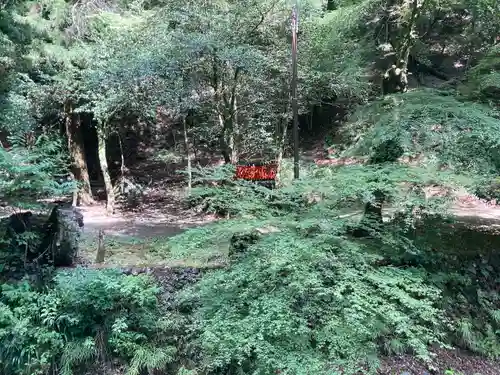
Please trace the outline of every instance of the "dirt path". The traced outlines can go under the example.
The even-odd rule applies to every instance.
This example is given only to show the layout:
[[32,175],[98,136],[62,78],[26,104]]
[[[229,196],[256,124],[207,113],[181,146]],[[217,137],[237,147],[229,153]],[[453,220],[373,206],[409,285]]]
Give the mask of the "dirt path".
[[[173,186],[168,191],[162,190],[156,190],[146,191],[147,200],[134,211],[117,211],[115,215],[107,216],[103,205],[80,208],[84,218],[85,227],[84,232],[86,237],[91,236],[96,236],[99,230],[104,230],[107,235],[120,238],[148,239],[158,237],[169,237],[174,236],[190,228],[207,224],[215,220],[214,216],[198,214],[183,207],[184,190],[179,186]],[[484,225],[500,226],[500,206],[493,203],[485,202],[462,192],[458,197],[454,206],[451,211],[459,220]]]
[[130,210],[117,210],[113,216],[106,216],[104,205],[99,205],[88,207],[84,207],[80,209],[84,217],[85,233],[91,234],[103,230],[112,236],[147,238],[162,236],[167,237],[175,235],[190,227],[203,225],[214,220],[212,216],[199,214],[187,209],[183,203],[185,196],[185,190],[181,184],[171,184],[166,188],[150,187],[144,191],[143,200],[137,208]]
[[145,239],[156,237],[170,237],[175,235],[181,233],[188,228],[202,225],[210,222],[214,219],[209,216],[199,216],[193,215],[188,212],[161,214],[144,211],[138,211],[131,213],[127,213],[117,212],[115,215],[107,216],[103,205],[81,208],[81,211],[84,217],[84,231],[85,235],[94,236],[102,229],[108,235],[125,238],[127,237]]
[[214,221],[214,216],[198,214],[188,209],[183,206],[184,190],[181,186],[168,186],[168,190],[153,188],[145,191],[144,200],[139,207],[133,210],[122,211],[118,210],[115,214],[110,216],[106,215],[104,204],[79,208],[84,218],[84,228],[80,246],[82,258],[86,261],[94,262],[97,252],[99,232],[103,231],[106,250],[106,264],[113,266],[118,265],[145,265],[156,264],[161,261],[151,254],[155,249],[167,243],[167,238],[181,233],[189,228],[202,226]]

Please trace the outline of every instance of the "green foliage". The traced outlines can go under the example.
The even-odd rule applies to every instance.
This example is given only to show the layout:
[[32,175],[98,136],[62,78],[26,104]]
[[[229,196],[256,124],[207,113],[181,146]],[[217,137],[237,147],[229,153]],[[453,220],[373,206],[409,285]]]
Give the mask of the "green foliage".
[[[383,181],[374,179],[372,173],[360,170],[356,178],[354,171],[340,170],[329,178],[324,175],[306,183],[295,185],[295,196],[314,192],[323,194],[320,202],[298,211],[288,209],[282,212],[279,220],[260,220],[254,224],[254,228],[276,227],[278,231],[267,235],[248,249],[245,255],[231,267],[206,276],[194,289],[184,295],[184,304],[197,304],[195,327],[198,333],[198,343],[204,359],[200,370],[215,373],[222,371],[250,373],[269,373],[278,370],[288,374],[330,373],[331,369],[343,368],[349,373],[364,364],[374,369],[377,354],[381,348],[388,352],[400,352],[410,348],[425,359],[427,343],[442,342],[448,329],[447,321],[439,307],[441,292],[428,282],[426,272],[418,267],[399,269],[391,265],[379,266],[384,257],[381,249],[390,249],[392,254],[409,250],[412,245],[395,233],[380,237],[382,242],[366,243],[354,241],[347,235],[350,219],[339,219],[339,209],[345,206],[344,200],[360,199],[362,194],[366,195],[367,185],[361,183],[362,176],[371,177],[373,187],[385,185]],[[194,237],[185,235],[184,240],[193,243]],[[212,227],[206,231],[215,235],[217,228]],[[206,234],[198,232],[199,238],[206,238]],[[380,174],[389,175],[387,169]],[[299,213],[299,217],[294,218],[293,213]],[[247,229],[253,225],[247,221]]]
[[500,178],[497,177],[492,179],[485,178],[487,179],[480,179],[477,183],[474,190],[474,194],[481,199],[485,199],[489,201],[493,200],[500,201]]
[[162,317],[158,301],[159,290],[149,277],[142,276],[138,277],[126,276],[112,270],[105,271],[77,269],[76,271],[64,272],[56,276],[52,287],[46,291],[36,291],[25,282],[18,285],[3,285],[0,297],[0,340],[1,344],[0,361],[4,373],[24,375],[44,374],[50,369],[57,368],[65,375],[71,375],[77,366],[82,365],[88,366],[97,361],[107,361],[111,355],[129,363],[128,370],[129,375],[139,374],[142,369],[162,369],[173,360],[176,351],[168,330],[170,325],[167,319]]
[[31,96],[38,88],[31,75],[34,63],[29,56],[31,43],[36,43],[35,37],[38,36],[38,29],[32,25],[24,14],[29,4],[25,2],[8,2],[7,6],[0,9],[0,38],[7,38],[10,42],[1,46],[7,46],[7,50],[0,50],[0,58],[7,64],[0,69],[0,133],[7,136],[10,149],[6,150],[7,145],[2,144],[0,148],[0,182],[1,190],[0,199],[15,205],[32,204],[41,198],[65,195],[74,189],[74,184],[66,180],[68,163],[65,157],[64,141],[50,129],[40,129],[37,122],[36,109]]
[[[202,360],[194,366],[202,373],[270,373],[278,370],[287,374],[331,373],[341,368],[352,374],[362,367],[375,371],[379,354],[397,354],[409,351],[425,360],[430,360],[427,352],[429,345],[456,345],[496,357],[498,340],[494,288],[497,266],[484,258],[479,264],[476,259],[479,246],[489,255],[495,248],[494,237],[453,225],[444,220],[448,198],[423,199],[422,188],[434,184],[450,188],[463,184],[464,179],[452,173],[439,172],[430,166],[426,169],[393,164],[332,168],[314,168],[304,171],[304,179],[265,195],[254,195],[250,186],[234,201],[227,202],[228,206],[240,205],[238,221],[223,221],[205,228],[191,230],[169,241],[170,256],[227,259],[230,239],[234,236],[258,230],[262,235],[224,269],[208,274],[192,289],[182,293],[182,304],[188,312],[194,308],[193,329],[196,346],[193,350],[201,352]],[[385,207],[390,206],[391,218],[370,239],[356,239],[349,229],[359,221],[355,208],[373,200],[374,191],[382,191],[386,197]],[[210,189],[214,195],[224,196],[232,192],[233,186],[219,185]],[[277,198],[283,203],[256,215],[255,207],[272,206]]]
[[436,305],[440,297],[440,291],[425,283],[425,273],[417,269],[400,270],[390,267],[377,267],[373,264],[378,257],[363,246],[356,245],[333,233],[329,236],[305,240],[292,232],[286,232],[277,236],[272,236],[252,247],[246,258],[230,269],[218,272],[203,280],[195,292],[186,297],[202,302],[197,314],[196,328],[200,331],[199,344],[203,352],[207,369],[215,373],[219,370],[240,367],[246,373],[267,373],[279,369],[288,374],[329,373],[329,369],[341,367],[352,372],[360,365],[365,364],[373,368],[379,343],[391,351],[397,352],[410,348],[425,358],[427,343],[441,341],[444,334],[442,315]]
[[26,144],[23,135],[18,137],[14,136],[10,138],[13,146],[9,152],[0,148],[0,182],[1,192],[0,196],[2,200],[16,204],[34,203],[38,199],[66,194],[75,188],[74,182],[66,179],[67,162],[60,139],[44,135],[34,140],[34,144]]
[[[223,165],[225,166],[210,168],[194,168],[192,172],[193,174],[193,183],[195,187],[188,198],[186,203],[190,206],[202,211],[223,216],[239,216],[243,214],[258,216],[272,214],[272,208],[261,203],[260,197],[265,196],[269,196],[273,193],[267,188],[254,183],[242,180],[234,180],[235,168],[231,165]],[[225,189],[221,189],[220,186],[225,186]]]
[[[419,184],[425,185],[426,172],[399,167],[373,168],[351,166],[335,170],[318,168],[310,171],[307,180],[300,181],[286,188],[263,195],[252,194],[252,187],[247,187],[237,200],[240,215],[259,218],[240,220],[237,225],[226,222],[190,231],[170,241],[172,254],[204,256],[208,254],[226,256],[229,240],[236,230],[241,233],[257,229],[273,229],[253,245],[228,268],[205,276],[195,289],[184,294],[184,305],[196,305],[194,327],[199,348],[203,354],[203,362],[199,365],[202,372],[216,373],[223,371],[250,373],[269,373],[278,369],[288,374],[327,373],[332,368],[354,371],[362,364],[375,369],[377,355],[381,350],[392,353],[410,349],[426,359],[426,346],[431,342],[444,342],[449,328],[449,321],[439,307],[442,292],[429,282],[425,271],[417,266],[400,269],[390,264],[381,266],[386,256],[397,258],[416,249],[398,230],[389,229],[371,243],[353,240],[348,233],[353,217],[340,218],[347,208],[373,199],[370,191],[383,190],[395,207],[407,208],[412,204],[423,203],[416,194]],[[416,188],[402,195],[397,181],[413,181]],[[218,186],[219,196],[232,191],[230,186]],[[272,207],[257,215],[254,209],[263,206]]]
[[491,105],[495,108],[498,103],[498,95],[500,91],[500,59],[499,54],[500,50],[500,46],[494,46],[479,62],[469,73],[468,80],[465,85],[465,89],[474,99],[478,99]]
[[449,93],[432,90],[418,90],[402,95],[390,96],[376,101],[370,105],[360,109],[351,127],[346,128],[350,138],[356,142],[349,150],[349,154],[368,155],[382,144],[388,141],[394,142],[402,148],[404,155],[413,157],[424,156],[427,163],[436,163],[460,172],[465,171],[480,173],[495,173],[499,166],[499,141],[500,121],[495,116],[494,112],[480,105],[460,100]]
[[[114,358],[126,363],[129,375],[181,367],[180,373],[273,374],[311,374],[354,373],[362,366],[374,371],[378,355],[409,351],[426,360],[428,344],[455,344],[498,358],[498,299],[495,293],[497,267],[490,258],[475,259],[480,240],[467,231],[448,233],[442,215],[451,199],[425,199],[424,186],[437,185],[451,189],[465,183],[462,174],[497,176],[499,167],[498,48],[491,45],[499,30],[497,1],[433,0],[412,9],[412,2],[371,0],[336,1],[336,9],[325,13],[319,1],[300,1],[298,102],[302,113],[308,114],[327,101],[343,98],[362,103],[346,130],[345,156],[357,156],[370,164],[336,168],[306,167],[299,181],[282,180],[284,186],[276,191],[233,179],[234,168],[195,169],[195,186],[188,203],[205,211],[236,218],[186,232],[168,241],[163,249],[170,257],[232,260],[225,269],[206,274],[201,283],[182,295],[183,324],[159,308],[158,290],[148,278],[124,276],[112,271],[79,270],[59,275],[42,291],[26,284],[2,286],[0,298],[0,363],[5,374],[30,375],[59,371],[64,375]],[[159,121],[158,134],[186,119],[190,138],[216,142],[223,152],[274,157],[285,138],[280,137],[290,121],[290,1],[259,0],[198,2],[171,0],[157,1],[75,2],[44,0],[41,9],[28,9],[32,2],[19,1],[0,6],[0,131],[11,136],[12,149],[0,149],[0,198],[16,205],[70,192],[75,186],[56,178],[68,169],[64,141],[54,135],[70,111],[84,112],[105,136],[139,122],[151,130]],[[391,44],[391,52],[402,53],[405,45],[427,65],[434,51],[474,56],[490,50],[468,74],[464,98],[451,91],[416,89],[400,95],[375,98],[376,72],[392,57],[381,55],[381,44]],[[382,195],[385,220],[366,238],[354,237],[364,205],[376,203]],[[237,257],[229,257],[230,239],[259,231]],[[418,167],[399,162],[406,157],[418,160]],[[460,257],[455,254],[467,244],[469,255]],[[494,196],[495,185],[482,195]]]

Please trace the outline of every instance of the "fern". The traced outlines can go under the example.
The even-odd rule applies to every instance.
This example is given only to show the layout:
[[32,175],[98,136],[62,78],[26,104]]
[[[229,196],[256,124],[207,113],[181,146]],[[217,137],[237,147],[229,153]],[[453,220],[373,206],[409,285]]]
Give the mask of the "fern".
[[153,374],[155,370],[163,370],[167,365],[173,361],[176,351],[174,347],[159,348],[149,347],[139,347],[136,352],[130,363],[129,367],[127,370],[126,375],[140,375],[142,370],[146,369],[149,374]]
[[61,141],[45,135],[41,135],[30,148],[23,144],[25,138],[13,139],[14,143],[10,151],[0,148],[0,199],[13,204],[33,204],[41,198],[65,195],[71,192],[75,187],[74,182],[56,178],[59,175],[66,176],[67,162]]
[[479,62],[469,73],[467,82],[464,84],[463,89],[471,98],[480,100],[494,105],[498,103],[498,95],[500,92],[500,59],[499,57],[500,47],[495,45]]
[[84,364],[87,362],[89,362],[97,357],[97,348],[93,339],[89,337],[79,341],[69,341],[65,346],[60,361],[61,375],[72,375],[74,374],[73,370],[74,366]]
[[455,171],[469,171],[477,174],[484,173],[495,173],[500,166],[499,150],[500,140],[497,135],[500,130],[500,122],[491,109],[480,105],[462,101],[446,92],[421,89],[401,95],[389,96],[359,110],[352,124],[345,129],[345,137],[354,141],[351,147],[345,152],[349,155],[373,155],[377,147],[391,141],[400,146],[403,152],[401,156],[425,156],[421,162],[448,167]]
[[129,366],[131,374],[136,374],[145,369],[149,371],[163,369],[176,358],[177,354],[173,337],[182,327],[162,315],[158,299],[159,290],[149,278],[126,276],[114,271],[78,270],[73,273],[62,273],[54,279],[50,291],[35,291],[27,282],[16,285],[2,285],[0,297],[0,365],[4,374],[21,375],[43,374],[51,368],[59,368],[62,375],[72,375],[77,368],[84,367],[91,368],[107,360],[111,354]]

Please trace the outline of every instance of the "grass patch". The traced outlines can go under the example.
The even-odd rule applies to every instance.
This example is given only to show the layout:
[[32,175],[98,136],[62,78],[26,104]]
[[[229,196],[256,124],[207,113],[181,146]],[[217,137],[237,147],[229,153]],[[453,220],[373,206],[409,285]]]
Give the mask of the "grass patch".
[[190,229],[178,235],[164,240],[160,239],[155,239],[152,251],[158,257],[172,261],[189,261],[200,262],[203,264],[209,264],[215,262],[224,262],[227,260],[230,242],[232,236],[237,233],[252,231],[252,230],[272,226],[279,226],[279,221],[275,219],[261,220],[263,219],[244,219],[242,220],[223,220],[198,228]]

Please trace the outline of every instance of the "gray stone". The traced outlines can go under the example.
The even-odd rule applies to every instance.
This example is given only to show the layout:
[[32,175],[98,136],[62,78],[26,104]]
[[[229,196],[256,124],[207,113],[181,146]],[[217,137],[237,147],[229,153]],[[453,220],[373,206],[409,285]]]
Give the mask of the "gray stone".
[[55,267],[65,267],[72,266],[78,254],[79,243],[82,231],[84,225],[83,220],[83,216],[76,208],[72,207],[55,206],[52,211],[43,228],[44,236],[42,241],[38,249],[37,253],[45,258],[46,262],[52,263]]

